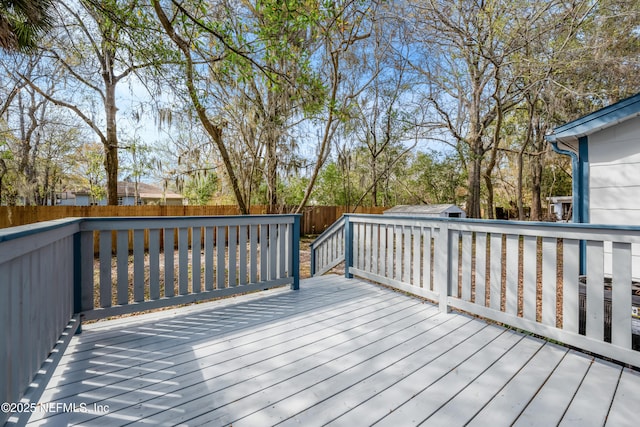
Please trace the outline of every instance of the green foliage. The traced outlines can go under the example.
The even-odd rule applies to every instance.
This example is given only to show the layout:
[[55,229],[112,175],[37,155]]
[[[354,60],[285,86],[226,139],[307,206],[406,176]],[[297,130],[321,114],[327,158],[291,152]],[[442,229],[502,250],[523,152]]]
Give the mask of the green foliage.
[[346,182],[345,178],[339,169],[335,162],[328,162],[321,171],[318,178],[317,183],[314,189],[312,200],[313,204],[332,206],[348,205],[348,201],[345,188]]
[[182,192],[183,196],[187,199],[190,205],[206,205],[210,203],[219,186],[218,176],[212,173],[202,174],[193,176],[186,180]]
[[51,14],[52,0],[0,0],[0,48],[11,51],[14,50],[26,52],[33,51],[37,46],[40,39],[45,31],[52,27],[53,20]]

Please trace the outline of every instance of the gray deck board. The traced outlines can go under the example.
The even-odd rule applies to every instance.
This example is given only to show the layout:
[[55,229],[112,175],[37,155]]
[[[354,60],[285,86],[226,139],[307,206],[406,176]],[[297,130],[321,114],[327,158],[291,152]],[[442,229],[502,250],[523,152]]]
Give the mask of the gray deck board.
[[[640,387],[640,376],[637,372],[461,314],[439,312],[437,306],[362,281],[329,275],[301,282],[301,291],[279,289],[182,308],[85,325],[83,334],[74,337],[39,402],[86,405],[87,411],[34,413],[29,425],[86,425],[90,426],[159,425],[267,426],[272,425],[336,426],[475,425],[604,425],[633,425],[636,394]],[[94,404],[109,406],[109,412],[93,412]]]

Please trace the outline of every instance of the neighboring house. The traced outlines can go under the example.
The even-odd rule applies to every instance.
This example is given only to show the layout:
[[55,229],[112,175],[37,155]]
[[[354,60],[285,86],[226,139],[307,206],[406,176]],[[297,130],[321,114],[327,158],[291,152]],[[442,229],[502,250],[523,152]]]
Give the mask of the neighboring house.
[[399,205],[384,211],[384,214],[397,215],[403,215],[437,217],[464,218],[466,217],[465,211],[453,204],[435,204],[433,205]]
[[[166,205],[181,206],[185,204],[186,200],[182,195],[174,193],[170,191],[164,191],[157,187],[143,183],[138,183],[138,191],[136,199],[136,192],[135,183],[129,182],[118,182],[117,190],[118,198],[118,205],[126,206],[145,205],[151,204],[158,205]],[[102,199],[95,203],[92,203],[90,195],[87,190],[69,191],[58,194],[56,205],[85,206],[89,206],[90,204],[101,205],[107,205],[106,199]]]
[[[582,223],[621,225],[640,225],[640,144],[640,94],[631,97],[582,117],[557,128],[546,138],[557,152],[571,156],[573,163],[573,222]],[[634,277],[640,277],[640,256],[636,256],[634,262]],[[640,255],[640,248],[634,245],[634,255]]]

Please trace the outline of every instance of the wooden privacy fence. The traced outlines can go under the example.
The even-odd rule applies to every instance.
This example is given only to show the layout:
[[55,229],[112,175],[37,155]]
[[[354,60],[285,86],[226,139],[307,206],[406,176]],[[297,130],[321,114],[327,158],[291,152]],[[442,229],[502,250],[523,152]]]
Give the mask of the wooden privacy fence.
[[634,280],[640,271],[640,227],[601,226],[585,224],[569,224],[422,218],[381,215],[345,215],[342,220],[323,234],[311,245],[312,275],[321,274],[344,260],[346,277],[358,276],[436,301],[443,312],[455,308],[540,335],[635,366],[640,366],[638,298],[639,291]]
[[[177,216],[181,217],[198,216],[216,216],[237,215],[241,213],[236,205],[206,206],[168,206],[146,205],[144,206],[0,206],[0,229],[5,228],[64,218],[113,217],[124,216],[128,217],[147,216]],[[301,220],[301,234],[306,235],[313,235],[322,233],[345,213],[351,213],[354,208],[342,206],[308,206],[303,210]],[[292,209],[283,208],[276,212],[270,212],[267,205],[255,205],[250,208],[251,214],[262,215],[270,213],[286,213]],[[354,212],[366,214],[381,214],[388,207],[358,207]]]

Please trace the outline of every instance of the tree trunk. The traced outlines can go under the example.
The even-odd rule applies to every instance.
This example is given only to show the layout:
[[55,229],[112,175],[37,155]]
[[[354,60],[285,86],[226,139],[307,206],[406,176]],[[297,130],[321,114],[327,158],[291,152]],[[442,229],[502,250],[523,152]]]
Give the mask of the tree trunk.
[[523,182],[524,156],[524,151],[527,145],[524,145],[517,155],[517,189],[516,200],[518,211],[518,216],[519,220],[524,220],[525,216],[523,202],[524,193]]
[[371,167],[372,169],[371,174],[372,178],[371,199],[371,206],[378,206],[377,199],[378,187],[377,180],[378,182],[377,171],[377,155],[373,155],[371,161]]
[[541,193],[542,189],[542,179],[544,164],[544,147],[546,143],[544,139],[544,133],[540,132],[535,143],[536,155],[531,157],[530,161],[531,165],[531,190],[532,194],[531,219],[539,221],[543,220],[542,195]]
[[191,100],[199,119],[208,135],[214,142],[221,156],[241,214],[245,215],[249,214],[249,207],[245,200],[241,191],[229,153],[222,138],[222,128],[210,121],[207,115],[206,109],[201,103],[195,86],[194,77],[194,62],[191,55],[189,42],[178,35],[173,27],[172,23],[165,13],[158,0],[152,0],[152,4],[157,15],[165,31],[182,52],[185,56],[185,82]]
[[481,218],[481,208],[480,204],[481,182],[482,150],[482,143],[479,137],[471,141],[472,158],[469,163],[468,190],[467,204],[466,208],[468,218]]
[[105,83],[105,89],[106,137],[104,149],[105,157],[104,164],[107,177],[107,197],[109,205],[118,205],[117,183],[118,179],[118,169],[119,167],[118,156],[117,122],[116,118],[117,112],[115,94],[116,85],[111,77],[112,72],[105,72],[103,76]]

